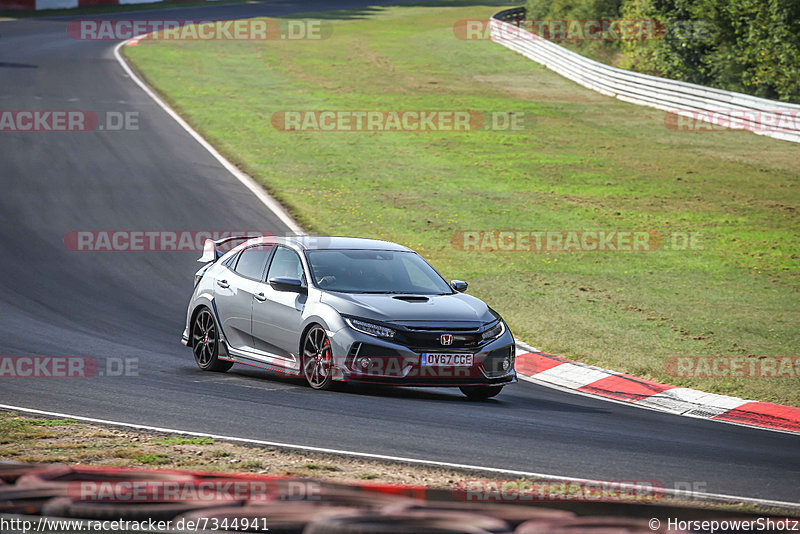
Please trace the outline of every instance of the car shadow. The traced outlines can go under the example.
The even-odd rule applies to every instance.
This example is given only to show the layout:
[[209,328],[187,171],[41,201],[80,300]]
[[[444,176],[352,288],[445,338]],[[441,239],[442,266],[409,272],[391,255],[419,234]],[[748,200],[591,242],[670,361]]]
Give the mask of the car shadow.
[[[574,402],[547,399],[548,394],[541,395],[526,388],[526,384],[519,383],[507,385],[498,397],[480,401],[470,400],[460,392],[458,388],[424,388],[405,386],[340,383],[336,383],[330,391],[312,393],[321,395],[328,394],[389,399],[421,400],[431,402],[459,403],[483,409],[503,409],[505,413],[524,411],[533,412],[598,413],[608,413],[609,409],[598,406],[588,406],[594,399],[574,396]],[[237,364],[229,372],[217,374],[221,378],[228,376],[264,384],[271,383],[300,388],[312,392],[303,379],[299,377],[285,376],[265,370]],[[195,368],[195,372],[208,376],[208,374]]]
[[578,402],[564,402],[551,400],[523,393],[518,384],[507,385],[498,397],[478,401],[469,399],[456,388],[420,388],[396,386],[384,386],[353,384],[343,384],[338,387],[337,392],[358,396],[415,400],[438,401],[453,403],[463,403],[483,409],[502,408],[504,413],[522,411],[542,411],[580,413],[608,413],[606,409],[584,405]]
[[449,388],[445,392],[440,389],[432,389],[385,385],[355,384],[350,383],[348,384],[337,384],[335,388],[337,392],[357,396],[363,396],[388,398],[430,400],[449,401],[464,401],[471,402],[456,388]]
[[39,67],[37,65],[20,63],[8,62],[0,62],[0,68],[22,68],[35,69]]

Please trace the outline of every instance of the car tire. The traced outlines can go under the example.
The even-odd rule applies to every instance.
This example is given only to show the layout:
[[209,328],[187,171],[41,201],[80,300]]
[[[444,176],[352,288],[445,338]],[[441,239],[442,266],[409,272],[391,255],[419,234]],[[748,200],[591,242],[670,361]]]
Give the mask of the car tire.
[[503,388],[501,384],[500,386],[464,386],[460,387],[461,392],[471,400],[478,401],[486,400],[499,394]]
[[306,333],[303,338],[301,356],[301,369],[303,376],[310,387],[320,390],[327,390],[331,388],[333,383],[333,359],[330,341],[324,328],[319,325],[313,325]]
[[200,369],[207,371],[220,372],[224,372],[232,368],[233,362],[222,360],[219,357],[219,328],[213,315],[209,309],[204,307],[200,311],[196,316],[192,324],[191,334],[193,353],[197,364]]

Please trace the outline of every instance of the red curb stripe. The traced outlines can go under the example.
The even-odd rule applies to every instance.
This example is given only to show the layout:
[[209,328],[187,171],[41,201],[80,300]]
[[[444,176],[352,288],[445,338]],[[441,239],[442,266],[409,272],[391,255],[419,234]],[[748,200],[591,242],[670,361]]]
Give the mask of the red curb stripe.
[[635,402],[652,396],[675,387],[675,386],[666,385],[635,377],[621,374],[607,377],[599,380],[588,385],[578,388],[578,391],[585,392],[629,402]]
[[0,0],[0,9],[7,10],[36,10],[36,4],[35,0]]
[[800,433],[800,408],[760,402],[751,402],[712,418],[712,419],[768,428],[783,430]]
[[79,8],[86,7],[101,5],[118,5],[120,1],[116,0],[79,0],[78,5]]
[[515,362],[515,367],[518,372],[527,376],[531,376],[542,372],[554,367],[561,365],[566,362],[551,358],[538,353],[526,353],[517,356]]
[[[800,408],[760,402],[748,402],[740,407],[710,418],[714,420],[737,423],[755,427],[788,431],[800,434]],[[574,390],[602,397],[634,403],[676,387],[647,380],[629,375],[616,373]],[[532,352],[518,355],[515,366],[518,373],[522,375],[535,378],[537,374],[566,363],[582,364],[545,353]]]

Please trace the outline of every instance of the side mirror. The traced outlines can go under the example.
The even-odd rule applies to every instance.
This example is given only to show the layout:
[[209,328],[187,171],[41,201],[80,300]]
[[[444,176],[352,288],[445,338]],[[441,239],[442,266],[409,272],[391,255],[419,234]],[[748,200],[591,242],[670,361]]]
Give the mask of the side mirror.
[[464,281],[458,280],[452,280],[450,284],[453,290],[462,293],[466,292],[468,285],[468,283]]
[[277,277],[269,280],[268,282],[271,287],[277,291],[286,292],[305,293],[307,288],[304,288],[301,280],[291,278]]

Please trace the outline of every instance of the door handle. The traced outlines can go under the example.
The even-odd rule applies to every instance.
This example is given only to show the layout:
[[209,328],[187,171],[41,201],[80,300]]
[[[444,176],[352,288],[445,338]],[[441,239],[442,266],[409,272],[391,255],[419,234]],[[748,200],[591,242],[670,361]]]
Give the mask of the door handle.
[[267,300],[267,298],[263,292],[261,293],[255,294],[254,297],[257,300],[261,302],[263,302]]
[[225,288],[229,288],[229,282],[228,284],[227,280],[218,280],[217,283],[220,287]]

